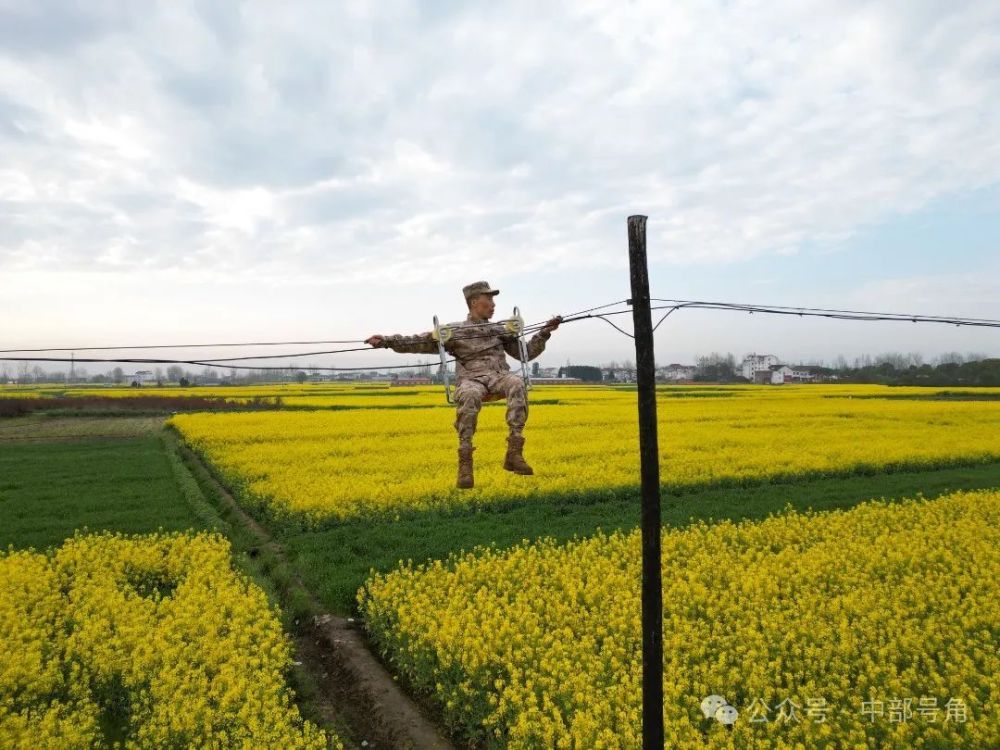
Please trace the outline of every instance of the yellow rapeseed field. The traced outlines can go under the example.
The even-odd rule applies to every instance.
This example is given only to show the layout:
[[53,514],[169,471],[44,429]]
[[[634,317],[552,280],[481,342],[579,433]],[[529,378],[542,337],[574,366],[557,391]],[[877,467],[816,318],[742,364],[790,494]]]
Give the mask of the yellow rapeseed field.
[[258,402],[315,408],[364,406],[369,408],[403,406],[435,406],[446,405],[442,388],[393,387],[384,383],[348,384],[306,384],[230,386],[196,386],[192,387],[162,386],[148,383],[140,388],[120,386],[0,386],[0,398],[29,398],[42,399],[54,397],[77,398],[109,398],[120,399],[157,397],[166,398],[199,398],[222,399],[236,403]]
[[[865,503],[850,510],[813,514],[787,513],[758,522],[699,524],[663,533],[665,745],[670,748],[883,749],[1000,747],[998,627],[1000,612],[1000,490],[956,493],[939,499]],[[396,669],[440,706],[448,726],[490,748],[635,748],[641,746],[640,534],[600,535],[562,545],[542,540],[505,551],[484,550],[372,577],[358,595],[367,630]],[[731,728],[701,714],[702,699],[719,694],[740,713]]]
[[[105,385],[85,386],[69,385],[0,386],[0,398],[40,398],[57,397],[80,398],[220,398],[236,403],[260,402],[275,403],[288,407],[323,408],[356,408],[433,407],[452,408],[445,402],[443,386],[393,386],[383,382],[321,383],[227,386],[157,386],[148,383],[140,388]],[[657,386],[660,396],[769,399],[814,398],[819,390],[824,397],[879,397],[928,396],[940,393],[996,397],[1000,388],[974,387],[893,387],[825,384],[821,386],[811,385],[760,386],[711,384],[707,385]],[[542,403],[580,404],[597,400],[635,402],[635,386],[597,384],[567,386],[549,385],[535,386],[531,393],[531,401]]]
[[[563,493],[611,493],[638,483],[638,447],[635,391],[565,387],[539,390],[538,396],[558,398],[559,403],[530,406],[525,454],[537,473],[529,478],[502,471],[505,429],[503,404],[483,408],[476,440],[476,489],[464,491],[454,489],[456,441],[452,409],[420,409],[180,414],[170,422],[249,502],[263,505],[273,516],[318,524],[361,516],[389,517],[406,511],[457,508]],[[960,401],[869,398],[882,395],[911,396],[932,394],[934,390],[812,386],[780,388],[761,387],[662,389],[659,401],[661,473],[665,486],[736,484],[791,476],[857,473],[995,460],[1000,457],[1000,401]]]
[[29,551],[0,553],[0,748],[77,748],[115,746],[128,748],[223,747],[328,748],[327,734],[301,718],[283,678],[291,662],[290,646],[263,591],[230,568],[230,546],[221,536],[176,534],[128,537],[107,534],[77,535],[47,555]]

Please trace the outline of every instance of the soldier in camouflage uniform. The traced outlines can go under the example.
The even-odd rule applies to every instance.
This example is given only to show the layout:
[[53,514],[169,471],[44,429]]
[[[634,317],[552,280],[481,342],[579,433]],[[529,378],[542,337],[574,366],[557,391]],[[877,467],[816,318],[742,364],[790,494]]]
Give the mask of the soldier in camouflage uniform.
[[[519,474],[529,475],[534,473],[522,456],[524,441],[522,432],[528,416],[528,405],[524,379],[510,371],[505,355],[520,358],[517,336],[509,332],[502,323],[489,324],[495,308],[493,297],[500,293],[483,280],[462,288],[470,312],[464,322],[449,324],[453,331],[451,339],[445,343],[445,350],[456,359],[456,385],[454,397],[457,407],[455,426],[459,437],[459,461],[457,487],[470,488],[474,485],[472,459],[472,441],[482,403],[503,398],[507,400],[506,420],[510,430],[504,468]],[[399,353],[438,353],[438,344],[431,331],[416,335],[371,336],[366,342],[374,347],[390,348]],[[534,359],[544,351],[546,342],[561,322],[561,317],[555,316],[527,344],[528,360]]]

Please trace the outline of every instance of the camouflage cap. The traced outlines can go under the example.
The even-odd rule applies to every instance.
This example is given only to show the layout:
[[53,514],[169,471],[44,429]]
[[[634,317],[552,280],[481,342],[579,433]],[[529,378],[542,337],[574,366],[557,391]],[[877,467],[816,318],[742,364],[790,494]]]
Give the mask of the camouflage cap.
[[478,281],[463,287],[464,296],[467,302],[474,297],[481,294],[498,295],[500,290],[491,289],[489,283],[485,281]]

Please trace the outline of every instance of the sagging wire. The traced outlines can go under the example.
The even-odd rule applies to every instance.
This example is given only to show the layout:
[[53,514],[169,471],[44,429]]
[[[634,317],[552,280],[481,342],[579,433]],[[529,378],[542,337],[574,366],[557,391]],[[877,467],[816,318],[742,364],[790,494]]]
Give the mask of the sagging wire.
[[595,315],[586,315],[562,321],[565,322],[577,322],[586,319],[598,319],[608,324],[624,335],[634,339],[634,335],[623,329],[611,321],[607,319],[607,315],[623,314],[630,311],[619,311]]
[[[263,346],[346,344],[365,343],[365,339],[344,340],[282,341],[229,343],[168,344],[144,345],[57,347],[8,349],[0,349],[0,354],[13,353],[29,353],[67,351],[111,351],[135,349],[149,350],[158,349],[172,349]],[[287,355],[274,355],[270,358],[292,356],[312,356],[318,354],[336,353],[354,351],[367,351],[369,347],[328,352],[310,352]],[[621,304],[624,300],[602,305],[573,313],[568,317]],[[465,328],[477,328],[497,325],[496,321],[482,323],[462,323]],[[529,329],[544,327],[544,321],[525,327]],[[262,359],[266,357],[256,357]]]
[[[219,364],[214,360],[181,360],[147,359],[48,358],[43,357],[31,358],[0,358],[0,361],[35,362],[86,363],[97,363],[162,364],[183,364],[213,368],[217,367],[234,370],[269,371],[287,371],[296,369],[327,372],[389,370],[429,367],[427,364],[401,365],[369,367],[321,367],[312,365],[299,367],[254,366],[244,365]],[[448,365],[456,360],[447,360]]]
[[[786,315],[793,315],[799,317],[822,317],[832,319],[868,322],[902,322],[947,324],[956,326],[1000,328],[1000,320],[983,318],[967,318],[918,314],[884,313],[879,312],[771,305],[758,305],[752,304],[658,298],[650,298],[650,302],[671,303],[660,305],[651,305],[650,311],[667,310],[652,328],[654,332],[671,314],[681,309],[710,309],[754,313]],[[630,339],[635,336],[609,321],[606,316],[628,314],[632,310],[622,310],[602,313],[598,315],[583,315],[566,317],[563,322],[570,322],[590,318],[600,318]]]
[[652,330],[654,333],[661,323],[674,312],[678,309],[680,309],[680,306],[673,306],[665,313],[653,327]]
[[204,344],[135,345],[121,346],[71,347],[55,347],[0,350],[0,353],[71,351],[110,351],[134,349],[175,349],[198,348],[233,347],[295,345],[315,345],[364,343],[364,340],[324,340],[322,341],[299,341],[265,342],[226,343]]
[[[282,359],[371,351],[373,347],[366,346],[356,348],[290,353],[270,355],[251,355],[239,357],[204,358],[197,360],[154,358],[71,358],[49,357],[0,357],[0,361],[39,362],[113,363],[134,364],[181,364],[248,370],[282,370],[295,369],[288,367],[244,366],[225,364],[229,362]],[[173,345],[80,347],[62,347],[0,350],[0,354],[70,351],[107,351],[148,348],[153,349],[205,347],[218,346],[264,346],[319,343],[364,343],[364,339],[340,341],[258,342],[238,344],[195,344]],[[428,365],[395,365],[378,367],[347,367],[343,368],[321,367],[306,367],[312,371],[351,371],[404,369]],[[463,328],[481,328],[497,326],[497,322],[463,323]],[[569,317],[617,305],[622,302],[613,302],[573,313]],[[525,326],[525,333],[534,332],[546,327],[548,320]],[[464,339],[487,338],[494,336],[493,331],[484,333],[464,335]]]
[[1000,328],[1000,320],[980,318],[967,318],[918,314],[888,313],[865,311],[755,304],[652,298],[650,301],[672,303],[674,308],[713,309],[744,312],[795,316],[800,317],[819,317],[842,320],[851,320],[865,322],[902,322],[947,324],[956,326]]
[[[565,316],[556,316],[560,318],[560,324],[579,320],[592,317],[601,317],[584,314],[589,312],[623,304],[624,300],[605,304],[572,313]],[[538,323],[524,326],[522,335],[543,329],[548,325],[548,321]],[[494,347],[490,346],[481,348],[471,353],[460,360],[462,364],[470,360],[476,355]],[[464,325],[463,328],[485,325],[498,325],[495,323],[488,323],[486,324],[478,324]],[[472,335],[473,336],[463,335],[461,339],[466,340],[483,337]],[[495,335],[491,333],[485,335],[488,337]]]
[[[651,306],[650,310],[667,310],[653,328],[654,332],[672,314],[680,309],[709,309],[729,311],[862,321],[880,321],[946,324],[971,327],[1000,327],[1000,320],[916,314],[881,313],[864,311],[723,302],[650,298],[650,302],[660,302],[669,304]],[[271,359],[291,359],[299,357],[329,355],[372,350],[367,346],[356,348],[280,354],[192,360],[140,358],[112,359],[94,358],[20,357],[0,357],[0,361],[47,362],[162,364],[182,364],[224,368],[236,370],[272,370],[285,371],[296,368],[225,364],[229,362]],[[220,346],[261,346],[333,343],[364,343],[363,339],[340,341],[261,342],[237,344],[201,344],[106,347],[70,347],[0,350],[0,354],[66,351],[102,351],[131,349],[186,348]],[[632,313],[632,309],[595,312],[623,304],[631,304],[631,300],[621,300],[578,311],[561,317],[561,323],[570,323],[588,319],[600,319],[627,337],[634,338],[634,334],[627,332],[607,318],[612,316]],[[308,366],[303,369],[327,372],[406,369],[428,367],[426,364],[372,367],[320,367]],[[524,333],[536,332],[546,327],[548,320],[524,326]],[[495,326],[499,324],[487,321],[483,323],[462,323],[463,328],[482,328]],[[492,337],[496,333],[492,332],[464,335],[463,339]],[[445,363],[454,364],[454,358]]]

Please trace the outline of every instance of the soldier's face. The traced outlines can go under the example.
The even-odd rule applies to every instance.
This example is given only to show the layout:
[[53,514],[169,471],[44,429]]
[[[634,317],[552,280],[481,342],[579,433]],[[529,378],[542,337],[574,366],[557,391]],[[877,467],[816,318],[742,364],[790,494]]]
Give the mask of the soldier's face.
[[495,307],[493,295],[484,295],[477,296],[471,303],[470,311],[475,317],[488,320],[492,317]]

